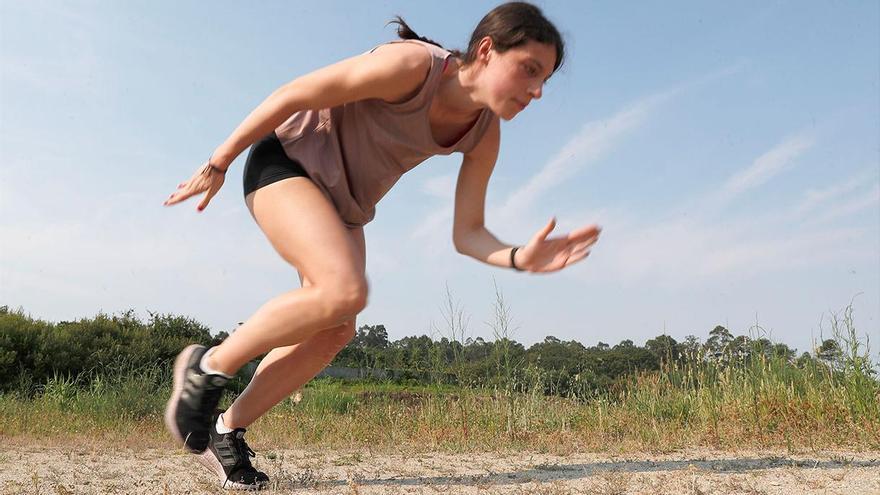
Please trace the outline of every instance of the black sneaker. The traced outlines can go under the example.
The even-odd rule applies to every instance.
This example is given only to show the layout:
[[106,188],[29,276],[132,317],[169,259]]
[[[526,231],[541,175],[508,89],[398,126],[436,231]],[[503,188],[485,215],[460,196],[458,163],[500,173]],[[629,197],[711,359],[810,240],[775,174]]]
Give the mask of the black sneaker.
[[243,437],[247,429],[242,428],[235,428],[232,432],[224,434],[219,433],[216,429],[217,418],[222,411],[218,411],[212,418],[212,425],[210,429],[210,440],[207,448],[199,457],[199,461],[217,476],[221,483],[222,488],[237,490],[259,490],[268,486],[269,478],[266,474],[255,469],[250,462],[250,458],[255,456],[254,451],[248,446]]
[[165,413],[165,423],[171,434],[189,450],[196,453],[201,453],[207,448],[210,437],[211,417],[220,399],[225,386],[229,379],[222,375],[204,373],[198,365],[207,349],[203,346],[194,344],[185,348],[177,357],[174,366],[172,395],[167,405]]

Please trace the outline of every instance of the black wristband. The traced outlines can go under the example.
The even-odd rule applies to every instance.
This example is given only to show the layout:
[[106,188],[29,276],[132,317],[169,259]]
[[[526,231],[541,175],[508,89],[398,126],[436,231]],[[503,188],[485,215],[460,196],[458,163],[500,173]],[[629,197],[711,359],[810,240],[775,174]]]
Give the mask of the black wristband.
[[517,271],[524,271],[524,270],[516,266],[515,259],[515,255],[517,251],[521,247],[513,247],[511,250],[510,256],[510,260],[511,268],[512,268]]
[[211,161],[213,158],[213,154],[212,154],[207,161],[208,168],[211,170],[218,172],[222,174],[225,174],[227,170],[219,167],[211,163]]

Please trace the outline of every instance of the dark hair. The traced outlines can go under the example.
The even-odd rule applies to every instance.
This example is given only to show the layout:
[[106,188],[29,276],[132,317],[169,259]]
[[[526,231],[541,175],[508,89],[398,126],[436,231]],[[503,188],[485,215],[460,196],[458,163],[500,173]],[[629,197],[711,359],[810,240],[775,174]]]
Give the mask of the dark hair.
[[[467,64],[475,60],[480,40],[487,36],[492,39],[494,50],[501,53],[524,44],[530,40],[556,46],[556,61],[553,69],[554,73],[564,62],[564,42],[559,32],[553,24],[546,19],[539,8],[526,2],[510,2],[498,6],[484,16],[472,33],[468,48],[464,54],[457,50],[448,50]],[[398,24],[397,32],[400,39],[416,39],[444,48],[440,44],[430,39],[420,36],[412,30],[400,16],[396,16],[387,24]]]

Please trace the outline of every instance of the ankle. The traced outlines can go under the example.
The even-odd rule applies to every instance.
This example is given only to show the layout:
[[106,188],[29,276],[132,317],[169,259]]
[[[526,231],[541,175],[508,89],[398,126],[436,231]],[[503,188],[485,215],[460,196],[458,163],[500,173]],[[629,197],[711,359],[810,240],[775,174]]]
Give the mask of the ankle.
[[218,419],[224,427],[230,430],[234,430],[240,428],[245,428],[248,426],[239,424],[236,420],[235,414],[230,414],[229,409],[220,415]]
[[215,428],[219,434],[227,434],[233,432],[234,428],[229,427],[226,423],[224,416],[224,414],[219,414]]
[[200,365],[201,370],[208,374],[218,374],[230,378],[235,374],[234,370],[230,372],[227,368],[217,361],[214,354],[218,347],[212,347],[206,351],[201,360]]

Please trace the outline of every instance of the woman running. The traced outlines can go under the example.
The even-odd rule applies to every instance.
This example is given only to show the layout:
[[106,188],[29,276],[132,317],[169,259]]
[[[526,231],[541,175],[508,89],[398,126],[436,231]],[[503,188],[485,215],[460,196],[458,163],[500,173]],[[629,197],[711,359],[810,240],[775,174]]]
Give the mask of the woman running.
[[[601,230],[593,224],[557,237],[548,237],[556,224],[553,219],[521,247],[501,243],[484,225],[485,194],[499,149],[500,119],[510,120],[541,96],[544,83],[562,64],[565,44],[556,28],[531,3],[513,2],[497,6],[482,19],[473,33],[466,52],[449,51],[430,40],[419,36],[399,17],[394,20],[401,38],[298,78],[276,90],[250,114],[201,167],[168,198],[164,205],[173,205],[204,192],[197,208],[201,212],[223,185],[227,169],[243,150],[251,146],[244,169],[244,197],[252,216],[277,252],[298,271],[302,287],[271,298],[221,344],[209,349],[195,344],[185,348],[175,360],[173,392],[164,416],[168,429],[230,488],[257,489],[268,484],[268,477],[251,466],[252,451],[243,440],[245,429],[268,410],[316,376],[355,335],[355,318],[368,302],[363,226],[373,219],[375,206],[402,174],[433,155],[464,154],[455,193],[453,240],[457,251],[490,265],[528,272],[554,272],[586,258]],[[215,411],[226,383],[243,365],[266,352],[248,386],[225,412]]]

